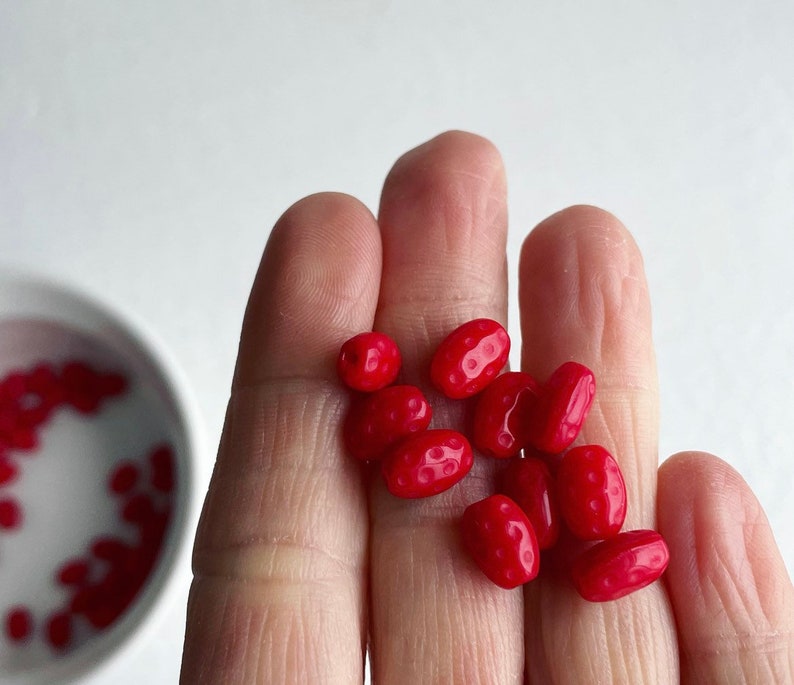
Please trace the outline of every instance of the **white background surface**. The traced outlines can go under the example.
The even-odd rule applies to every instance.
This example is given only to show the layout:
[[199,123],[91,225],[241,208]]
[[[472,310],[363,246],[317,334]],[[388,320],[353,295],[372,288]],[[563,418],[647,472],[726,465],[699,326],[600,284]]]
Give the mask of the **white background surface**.
[[[180,361],[199,400],[212,453],[219,436],[245,299],[270,226],[289,204],[311,191],[338,190],[357,195],[375,211],[382,179],[400,153],[447,128],[465,128],[492,138],[504,154],[510,186],[510,257],[513,271],[524,234],[546,215],[569,204],[588,201],[613,211],[631,228],[644,252],[652,293],[661,388],[661,456],[690,447],[719,453],[744,474],[765,506],[790,571],[794,568],[794,459],[791,434],[794,415],[794,11],[791,2],[512,2],[355,0],[198,3],[174,0],[38,2],[7,0],[0,5],[0,265],[41,272],[80,287],[146,322]],[[104,683],[174,683],[177,677],[189,574],[188,568],[168,619],[100,680]],[[517,334],[514,278],[511,331]]]

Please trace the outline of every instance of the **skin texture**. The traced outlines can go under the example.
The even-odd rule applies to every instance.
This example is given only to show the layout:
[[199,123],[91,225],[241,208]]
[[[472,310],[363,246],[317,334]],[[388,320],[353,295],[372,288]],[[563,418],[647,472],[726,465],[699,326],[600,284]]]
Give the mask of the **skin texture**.
[[301,199],[280,218],[270,237],[249,300],[223,436],[197,536],[182,671],[182,683],[362,683],[366,649],[370,651],[373,683],[539,684],[548,683],[788,683],[794,675],[794,591],[759,504],[739,475],[716,457],[695,453],[674,456],[657,468],[658,401],[648,296],[641,256],[628,231],[612,215],[593,207],[571,207],[542,222],[524,241],[519,268],[523,370],[544,381],[562,361],[577,360],[594,370],[599,387],[579,442],[603,444],[619,461],[629,494],[626,528],[658,528],[670,543],[671,563],[663,581],[617,602],[595,605],[583,602],[560,574],[579,544],[563,537],[551,555],[542,559],[540,577],[523,588],[506,591],[487,581],[462,549],[457,523],[466,505],[493,493],[501,461],[479,458],[464,481],[437,497],[410,502],[391,497],[378,477],[343,452],[340,428],[349,397],[334,377],[339,345],[354,334],[375,328],[394,337],[404,357],[400,382],[420,385],[434,408],[433,427],[463,428],[463,403],[446,400],[430,388],[428,368],[433,349],[456,325],[483,316],[506,323],[506,180],[500,155],[490,142],[470,134],[450,131],[400,157],[385,180],[377,221],[354,197],[327,193]]

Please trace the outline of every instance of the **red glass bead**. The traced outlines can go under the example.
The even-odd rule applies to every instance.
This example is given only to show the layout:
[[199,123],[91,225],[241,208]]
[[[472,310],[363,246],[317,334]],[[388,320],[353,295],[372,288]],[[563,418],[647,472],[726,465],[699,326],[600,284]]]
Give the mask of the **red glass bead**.
[[166,506],[161,510],[154,511],[151,516],[145,519],[140,529],[140,544],[138,548],[138,553],[145,556],[150,555],[154,559],[157,555],[162,544],[170,519],[170,507]]
[[98,378],[98,390],[101,395],[113,397],[123,395],[127,389],[128,383],[126,377],[119,373],[110,373],[100,374]]
[[0,528],[9,530],[21,527],[23,517],[22,508],[15,499],[5,498],[0,501]]
[[513,460],[502,474],[502,493],[517,503],[527,516],[535,533],[539,550],[548,549],[556,544],[560,528],[560,517],[557,500],[555,483],[546,464],[540,459],[529,457]]
[[33,617],[28,607],[18,606],[10,609],[6,616],[6,633],[9,639],[13,642],[21,642],[26,640],[31,636],[33,625]]
[[111,537],[102,537],[95,540],[91,546],[91,552],[96,558],[105,560],[109,562],[113,565],[120,564],[129,552],[130,550],[127,544],[117,538]]
[[84,559],[74,559],[63,564],[56,573],[56,579],[59,584],[69,586],[78,586],[83,584],[87,581],[89,573],[89,565]]
[[20,410],[16,402],[2,402],[0,405],[0,444],[6,445],[10,445],[11,437],[12,433],[16,430],[19,424]]
[[58,384],[58,379],[54,368],[49,363],[41,363],[32,369],[27,375],[27,391],[36,393],[41,396],[46,396],[53,387]]
[[461,399],[472,396],[484,389],[497,375],[507,363],[510,349],[510,339],[504,327],[496,321],[482,318],[470,321],[458,327],[442,341],[433,356],[430,369],[431,380],[438,390],[448,397],[455,399]]
[[28,375],[28,391],[39,396],[42,403],[51,410],[63,403],[65,399],[65,390],[60,376],[52,366],[43,362],[33,369]]
[[54,408],[44,400],[39,400],[36,404],[25,408],[20,411],[19,421],[19,425],[34,432],[45,423],[50,417]]
[[102,601],[101,593],[97,589],[95,584],[89,584],[78,589],[72,597],[69,603],[69,611],[75,614],[82,614],[95,608],[101,605]]
[[150,455],[150,463],[152,471],[151,478],[152,486],[156,489],[163,492],[171,492],[174,487],[174,452],[170,445],[162,445],[155,448]]
[[118,619],[124,609],[117,600],[113,602],[101,602],[95,607],[86,611],[85,616],[91,625],[98,630],[104,630],[114,623]]
[[558,454],[570,446],[579,434],[593,401],[595,393],[595,378],[591,370],[584,366],[575,362],[566,362],[556,369],[548,381],[540,390],[540,397],[530,429],[530,444],[537,450],[550,454]]
[[380,389],[353,402],[348,411],[343,428],[343,437],[346,448],[353,457],[363,460],[372,460],[381,458],[386,451],[402,439],[425,430],[430,424],[432,413],[429,403],[419,388],[409,385],[395,385]]
[[467,506],[462,518],[462,534],[464,546],[475,562],[489,579],[502,588],[510,589],[528,582],[536,577],[539,569],[539,554],[537,540],[530,521],[518,504],[504,495],[496,494]]
[[659,578],[665,570],[669,561],[669,552],[665,541],[658,532],[651,530],[636,530],[621,533],[588,549],[575,560],[572,567],[572,576],[575,587],[581,596],[588,601],[601,602],[617,599],[645,587]]
[[0,400],[9,400],[15,402],[21,398],[25,393],[27,389],[27,382],[25,374],[19,371],[12,371],[5,376],[0,382]]
[[47,638],[51,646],[61,651],[70,645],[72,638],[72,618],[68,611],[53,613],[49,618],[46,625],[46,630]]
[[352,389],[367,392],[371,392],[390,385],[397,377],[401,364],[401,356],[396,343],[387,335],[377,332],[367,332],[356,335],[342,345],[337,361],[337,371],[342,382]]
[[572,533],[581,540],[600,540],[616,535],[622,526],[626,515],[626,488],[619,466],[606,449],[598,445],[584,445],[570,449],[563,457],[556,474],[558,500],[563,519]]
[[528,426],[537,396],[538,385],[530,375],[522,372],[508,372],[499,376],[483,390],[478,398],[474,413],[472,443],[485,455],[498,458],[507,458],[517,455],[528,442]]
[[18,469],[14,462],[6,456],[0,455],[0,486],[9,484],[15,480],[18,475]]
[[34,449],[38,446],[38,437],[34,429],[22,426],[16,426],[10,433],[8,439],[8,445],[13,449],[23,451],[30,451]]
[[126,521],[138,525],[146,525],[154,515],[155,511],[151,497],[144,493],[140,493],[128,499],[122,510],[122,518]]
[[102,398],[99,381],[99,374],[83,362],[74,361],[65,364],[62,370],[61,377],[64,390],[64,398],[66,402],[83,414],[92,414],[96,412]]
[[395,496],[406,498],[419,498],[435,495],[450,488],[462,479],[471,469],[473,462],[473,452],[467,439],[460,433],[446,429],[435,429],[421,432],[403,440],[384,457],[381,463],[382,471],[388,490]]
[[137,482],[139,477],[139,470],[137,466],[130,462],[122,462],[115,468],[111,474],[108,485],[110,491],[116,494],[123,494],[128,492],[133,489]]

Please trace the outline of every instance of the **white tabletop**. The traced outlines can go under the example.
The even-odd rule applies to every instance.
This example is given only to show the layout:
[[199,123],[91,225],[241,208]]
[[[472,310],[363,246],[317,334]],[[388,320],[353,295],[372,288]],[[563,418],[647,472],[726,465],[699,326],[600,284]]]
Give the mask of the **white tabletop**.
[[[661,456],[692,447],[718,453],[742,472],[764,505],[790,571],[794,568],[794,460],[788,431],[794,427],[794,78],[794,4],[778,2],[526,2],[347,0],[277,0],[265,3],[232,0],[209,7],[185,0],[109,3],[99,0],[50,3],[13,0],[0,4],[0,264],[60,278],[147,322],[181,363],[200,406],[212,455],[220,433],[244,304],[270,225],[290,203],[316,190],[339,190],[358,196],[375,210],[383,177],[399,153],[448,128],[464,128],[490,137],[504,153],[510,187],[510,257],[513,274],[524,233],[548,214],[572,203],[596,203],[618,215],[632,230],[643,250],[652,292],[661,389]],[[96,683],[173,683],[177,678],[190,573],[187,566],[171,612],[161,626]],[[514,277],[511,332],[517,334]],[[205,484],[211,463],[202,464]]]

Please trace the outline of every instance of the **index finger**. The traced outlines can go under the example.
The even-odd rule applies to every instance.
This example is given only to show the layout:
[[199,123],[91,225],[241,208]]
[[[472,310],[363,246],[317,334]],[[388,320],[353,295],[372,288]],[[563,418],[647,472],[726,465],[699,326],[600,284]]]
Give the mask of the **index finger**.
[[250,297],[242,333],[238,363],[221,444],[194,549],[194,578],[189,603],[182,676],[184,683],[349,683],[362,682],[366,632],[366,556],[368,531],[367,504],[359,466],[340,453],[339,427],[348,396],[336,380],[333,359],[345,339],[372,326],[380,276],[380,239],[375,219],[359,201],[339,194],[321,194],[302,200],[284,214],[271,234]]

